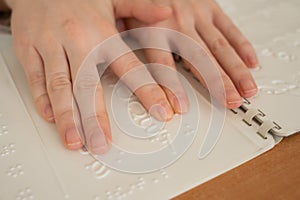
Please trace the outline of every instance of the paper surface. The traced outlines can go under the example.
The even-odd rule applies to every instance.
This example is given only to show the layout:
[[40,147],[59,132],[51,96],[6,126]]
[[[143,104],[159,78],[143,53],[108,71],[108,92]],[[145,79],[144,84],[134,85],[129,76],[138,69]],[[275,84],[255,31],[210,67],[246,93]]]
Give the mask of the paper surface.
[[250,40],[254,46],[259,57],[261,68],[258,70],[251,70],[259,87],[259,93],[256,97],[249,99],[253,107],[261,109],[271,119],[283,127],[279,132],[289,135],[300,131],[299,121],[297,120],[300,109],[300,21],[298,20],[300,17],[300,2],[296,0],[283,1],[277,0],[259,0],[238,2],[235,0],[224,0],[219,2],[223,5],[224,9],[232,18]]
[[[221,138],[213,152],[205,159],[199,161],[198,154],[209,123],[209,105],[204,97],[198,96],[201,124],[197,132],[197,137],[195,141],[185,154],[174,164],[164,169],[148,174],[128,174],[112,170],[97,161],[87,153],[82,151],[72,152],[64,149],[54,125],[49,125],[40,118],[35,109],[27,86],[25,77],[13,54],[11,52],[9,57],[5,57],[6,63],[10,63],[9,67],[14,79],[28,110],[29,116],[8,74],[2,59],[1,68],[1,90],[4,95],[1,105],[1,122],[7,129],[8,133],[1,136],[1,152],[11,152],[10,148],[14,148],[15,152],[2,156],[0,169],[2,173],[1,178],[1,198],[6,199],[13,199],[19,196],[24,197],[29,193],[37,199],[62,199],[66,197],[74,199],[168,199],[221,173],[265,151],[274,145],[273,137],[269,136],[268,140],[262,140],[257,134],[253,134],[253,130],[245,125],[240,126],[240,119],[235,119],[233,114],[229,112]],[[135,140],[135,148],[146,152],[148,148],[140,148],[149,144],[153,147],[161,147],[165,145],[165,138],[163,134],[139,143]],[[115,141],[120,144],[134,142],[121,132],[112,120],[112,130]],[[11,49],[11,42],[9,37],[0,37],[6,40],[5,52]],[[23,173],[14,177],[8,174],[11,171],[18,174],[18,165],[22,166]],[[109,81],[106,88],[106,96],[109,96]],[[169,127],[176,127],[176,120],[174,120]],[[8,144],[9,149],[5,148]]]
[[[0,36],[1,46],[0,69],[0,89],[1,93],[0,120],[0,199],[6,200],[15,199],[96,199],[168,199],[212,178],[260,154],[274,146],[274,139],[269,135],[266,141],[256,134],[256,130],[242,122],[240,118],[228,110],[223,132],[220,139],[211,154],[203,160],[199,160],[198,155],[202,143],[209,123],[210,110],[207,100],[198,94],[200,124],[195,141],[185,154],[172,165],[152,173],[144,174],[132,174],[124,173],[111,169],[97,161],[87,153],[83,151],[69,151],[64,148],[54,125],[49,125],[40,118],[34,106],[23,71],[13,54],[10,36]],[[268,35],[276,32],[262,27],[262,31],[257,31],[256,27],[259,20],[255,16],[261,18],[269,16],[265,12],[269,11],[271,15],[285,8],[286,13],[292,12],[298,9],[296,1],[283,2],[277,1],[259,1],[243,2],[243,5],[239,5],[235,2],[223,1],[225,9],[237,20],[241,20],[239,24],[258,48],[265,47],[272,38]],[[297,98],[286,93],[276,95],[262,94],[251,100],[253,104],[279,120],[291,132],[297,129],[296,121],[280,115],[278,106],[281,101],[287,102],[299,102]],[[262,70],[253,72],[257,79],[261,77],[266,83],[276,79],[276,73],[263,71],[272,65],[281,69],[276,57],[268,56],[264,57],[259,53],[263,67]],[[164,146],[167,140],[162,133],[161,135],[139,143],[134,143],[133,150],[138,149],[143,151]],[[113,137],[118,144],[122,145],[133,142],[131,138],[127,137],[112,120]],[[107,94],[105,98],[109,98],[111,87],[114,83],[108,77],[105,83]],[[296,27],[282,23],[281,26],[288,26],[283,30],[277,27],[271,27],[278,31],[294,30],[298,31]],[[288,64],[296,67],[291,67],[291,75],[295,74],[299,61],[297,57],[294,61]],[[170,123],[169,127],[176,127],[176,119]],[[290,103],[287,109],[295,110]],[[289,75],[284,74],[285,79],[289,81]],[[258,81],[260,85],[266,84],[262,81]],[[196,86],[197,90],[201,91],[201,87]],[[192,80],[193,84],[197,86],[197,82]],[[292,53],[297,51],[291,50]]]

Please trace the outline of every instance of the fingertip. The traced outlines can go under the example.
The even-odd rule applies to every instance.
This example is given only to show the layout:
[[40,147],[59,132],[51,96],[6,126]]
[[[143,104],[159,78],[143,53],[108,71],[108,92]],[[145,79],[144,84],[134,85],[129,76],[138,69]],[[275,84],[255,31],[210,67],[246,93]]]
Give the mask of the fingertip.
[[166,116],[164,121],[169,121],[173,118],[174,114],[173,110],[169,102],[167,101],[163,101],[165,102],[161,103],[162,107],[166,110]]
[[249,53],[246,55],[246,59],[243,60],[245,60],[248,67],[251,68],[256,68],[259,64],[259,62],[256,54],[254,50],[253,51]]
[[258,90],[256,87],[255,89],[254,89],[250,92],[243,94],[243,97],[248,98],[255,96],[257,94]]
[[102,131],[97,131],[93,133],[90,138],[89,145],[90,150],[93,154],[100,155],[101,155],[107,152],[111,147],[111,142]]
[[97,155],[102,155],[106,153],[110,150],[112,145],[111,144],[109,141],[106,146],[98,146],[94,147],[91,149],[91,153]]
[[149,114],[153,116],[156,119],[160,121],[168,121],[172,119],[174,114],[170,104],[168,102],[162,101],[164,102],[160,102],[162,103],[152,105],[149,110]]
[[248,98],[253,96],[257,93],[258,89],[258,88],[256,84],[253,79],[245,78],[246,79],[242,79],[239,81],[239,85],[241,89],[240,88],[243,97]]
[[234,101],[227,101],[226,107],[229,109],[234,109],[240,107],[242,104],[242,100],[238,100]]
[[83,147],[83,143],[76,129],[75,128],[71,128],[69,129],[65,132],[65,136],[64,141],[65,139],[65,145],[68,149],[72,150],[76,150],[81,148]]
[[188,112],[190,108],[189,102],[187,98],[181,97],[174,97],[173,100],[173,104],[172,102],[174,110],[174,111],[179,114],[183,114]]
[[243,100],[242,99],[242,98],[236,90],[231,89],[226,91],[226,107],[230,109],[236,108],[242,105]]

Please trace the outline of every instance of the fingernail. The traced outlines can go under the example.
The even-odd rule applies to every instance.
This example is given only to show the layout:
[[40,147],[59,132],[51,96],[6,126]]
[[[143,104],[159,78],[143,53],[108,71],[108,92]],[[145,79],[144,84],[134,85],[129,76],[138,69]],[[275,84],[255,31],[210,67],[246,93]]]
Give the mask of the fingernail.
[[158,107],[154,108],[153,115],[154,113],[154,118],[155,116],[158,120],[163,121],[167,120],[168,117],[167,114],[166,110],[161,106],[156,106]]
[[258,65],[253,66],[251,69],[256,71],[261,69],[262,68],[260,64],[256,64]]
[[187,113],[189,111],[189,107],[187,101],[187,99],[180,97],[176,98],[175,96],[173,102],[174,108],[176,113],[182,114],[183,113]]
[[69,147],[73,147],[78,146],[82,144],[81,140],[75,128],[72,128],[67,130],[65,135],[66,143]]
[[257,57],[255,53],[251,54],[250,53],[247,57],[247,59],[249,67],[256,67],[258,65],[258,61]]
[[54,121],[54,116],[51,105],[48,105],[45,109],[45,114],[47,118],[47,120],[51,122]]
[[246,96],[244,97],[250,97],[257,93],[257,87],[253,80],[251,79],[243,79],[239,81],[239,83],[244,95]]
[[156,104],[151,107],[149,111],[149,113],[157,119],[157,120],[164,121],[168,120],[169,116],[168,115],[167,108],[170,106],[166,103],[162,103],[160,104]]
[[242,103],[242,99],[238,92],[234,90],[230,90],[226,91],[226,96],[228,107],[232,108],[239,107]]
[[91,150],[94,154],[98,154],[99,155],[104,153],[107,152],[109,146],[107,142],[107,140],[104,133],[100,131],[92,134],[90,140],[90,145]]

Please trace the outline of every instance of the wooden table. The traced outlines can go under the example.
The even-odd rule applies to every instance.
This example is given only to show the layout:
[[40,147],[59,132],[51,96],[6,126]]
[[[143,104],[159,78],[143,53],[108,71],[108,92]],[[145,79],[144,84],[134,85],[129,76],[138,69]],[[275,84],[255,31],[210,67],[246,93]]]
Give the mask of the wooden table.
[[216,199],[264,199],[268,200],[269,199],[300,200],[300,133],[284,139],[281,143],[276,146],[271,150],[252,160],[224,174],[189,191],[175,198],[174,200],[192,200],[207,199],[211,200]]

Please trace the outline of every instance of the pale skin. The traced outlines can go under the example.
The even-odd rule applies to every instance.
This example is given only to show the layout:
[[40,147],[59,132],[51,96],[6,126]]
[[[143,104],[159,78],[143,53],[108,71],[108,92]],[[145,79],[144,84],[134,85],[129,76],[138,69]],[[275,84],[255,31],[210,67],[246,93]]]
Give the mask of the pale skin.
[[[83,60],[92,48],[107,38],[115,34],[119,31],[133,28],[153,26],[173,29],[185,34],[201,44],[207,49],[218,63],[226,90],[226,101],[225,105],[229,108],[234,108],[240,106],[242,102],[242,97],[250,97],[256,94],[257,87],[248,69],[255,67],[259,64],[252,46],[239,30],[223,12],[214,0],[91,0],[87,1],[77,0],[5,0],[0,0],[0,10],[12,9],[12,31],[16,54],[26,73],[33,98],[40,115],[50,123],[55,123],[65,145],[68,149],[75,150],[80,148],[84,145],[76,129],[74,122],[72,104],[72,75],[76,73]],[[163,121],[172,119],[174,113],[183,113],[188,111],[189,103],[183,92],[180,100],[167,89],[157,84],[152,84],[137,89],[135,93],[148,111],[152,105],[160,105],[164,108],[164,112],[153,111],[153,116]],[[106,137],[104,142],[95,137],[92,147],[94,153],[102,153],[107,150],[112,139],[108,117],[100,82],[96,91],[96,113],[93,117],[97,118]],[[142,64],[132,52],[124,56],[114,62],[110,67],[115,74],[121,76],[133,68]],[[175,69],[174,61],[171,54],[157,50],[146,50],[145,55],[149,62],[161,63]],[[162,42],[168,38],[161,38]],[[197,75],[200,80],[203,78]],[[193,66],[189,66],[193,70]]]

